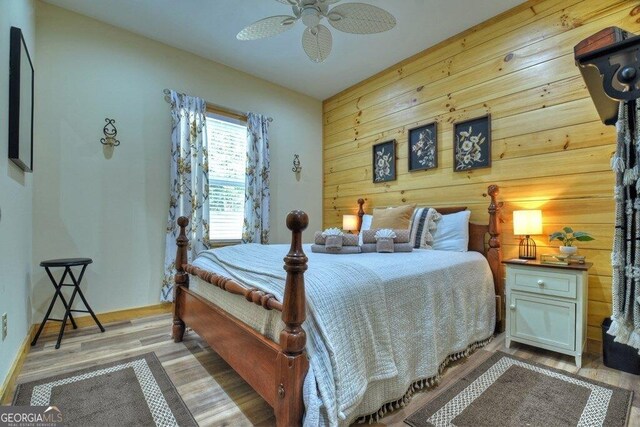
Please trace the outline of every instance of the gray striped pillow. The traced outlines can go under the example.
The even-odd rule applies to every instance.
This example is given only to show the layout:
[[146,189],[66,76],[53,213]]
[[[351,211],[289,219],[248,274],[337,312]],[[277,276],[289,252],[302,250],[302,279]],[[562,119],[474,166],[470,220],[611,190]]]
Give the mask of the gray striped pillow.
[[411,221],[410,234],[410,242],[415,249],[431,249],[433,242],[433,233],[435,232],[438,222],[442,216],[433,208],[423,207],[414,209]]

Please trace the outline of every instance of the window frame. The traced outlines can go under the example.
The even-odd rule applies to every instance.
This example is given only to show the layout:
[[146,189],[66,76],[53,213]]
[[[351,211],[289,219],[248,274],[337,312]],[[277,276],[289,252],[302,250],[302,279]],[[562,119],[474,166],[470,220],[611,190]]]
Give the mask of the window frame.
[[[247,127],[248,119],[246,115],[234,112],[218,106],[207,103],[205,115],[207,119],[210,117],[214,119],[223,120],[235,124]],[[242,238],[238,239],[211,239],[211,222],[210,224],[209,235],[206,237],[210,248],[216,248],[235,245],[242,243]],[[207,148],[209,148],[209,141],[207,141]],[[212,203],[210,199],[208,203]],[[210,185],[211,180],[209,180]]]

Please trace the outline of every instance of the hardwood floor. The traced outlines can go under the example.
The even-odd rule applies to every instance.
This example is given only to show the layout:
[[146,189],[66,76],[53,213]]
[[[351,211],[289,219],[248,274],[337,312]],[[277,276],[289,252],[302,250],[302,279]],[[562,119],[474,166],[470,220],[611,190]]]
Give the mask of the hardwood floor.
[[[227,426],[274,425],[273,410],[215,353],[194,332],[188,332],[183,343],[174,344],[170,338],[171,318],[169,313],[135,320],[106,324],[106,333],[100,333],[96,326],[66,331],[60,350],[54,350],[56,335],[43,336],[28,355],[18,379],[18,383],[26,382],[117,360],[122,358],[154,351],[188,407],[201,426]],[[468,359],[456,362],[447,369],[440,385],[432,390],[415,394],[408,406],[385,416],[378,425],[393,426],[407,426],[402,422],[406,417],[437,396],[450,384],[480,364],[494,352],[500,350],[546,365],[617,386],[634,390],[634,401],[630,419],[630,426],[640,426],[640,377],[603,367],[601,357],[585,355],[582,369],[577,371],[572,358],[514,343],[511,349],[504,349],[504,336],[500,335],[486,347],[475,352]]]

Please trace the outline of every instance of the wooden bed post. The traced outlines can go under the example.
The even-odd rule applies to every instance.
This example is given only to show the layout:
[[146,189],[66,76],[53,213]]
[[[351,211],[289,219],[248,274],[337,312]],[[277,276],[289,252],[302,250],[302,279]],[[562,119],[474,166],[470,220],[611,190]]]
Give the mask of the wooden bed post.
[[365,200],[361,198],[359,198],[357,202],[359,206],[358,213],[357,212],[358,220],[357,227],[358,231],[360,231],[362,226],[363,217],[365,213],[363,207]]
[[175,343],[182,342],[185,330],[185,324],[180,318],[178,314],[178,297],[181,287],[189,288],[189,276],[185,271],[183,266],[188,262],[187,254],[189,241],[186,235],[186,228],[189,223],[188,217],[180,216],[177,222],[180,229],[180,233],[176,240],[177,248],[175,261],[176,275],[175,273],[174,292],[173,319],[172,335]]
[[497,196],[500,188],[496,185],[490,185],[488,188],[488,195],[492,198],[488,208],[489,216],[489,231],[490,238],[488,244],[488,248],[486,256],[492,270],[494,282],[496,298],[496,309],[497,313],[496,324],[496,332],[502,332],[504,329],[504,287],[502,271],[502,261],[501,246],[499,238],[500,232],[500,225],[498,215],[500,205],[497,201]]
[[286,427],[301,425],[304,411],[303,394],[303,385],[309,364],[305,350],[306,340],[306,334],[301,325],[306,317],[306,301],[305,296],[304,273],[307,269],[307,258],[303,251],[302,244],[302,232],[308,225],[308,215],[302,211],[296,210],[289,213],[286,220],[287,227],[292,231],[292,238],[290,251],[284,259],[284,268],[287,272],[282,314],[282,319],[285,325],[280,335],[280,344],[281,350],[277,357],[276,366],[276,401],[274,407],[277,426]]

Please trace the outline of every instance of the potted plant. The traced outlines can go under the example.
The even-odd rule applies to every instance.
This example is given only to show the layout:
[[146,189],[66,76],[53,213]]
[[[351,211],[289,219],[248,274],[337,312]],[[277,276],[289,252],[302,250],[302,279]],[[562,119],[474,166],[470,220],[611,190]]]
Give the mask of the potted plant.
[[575,231],[570,227],[564,227],[561,231],[557,231],[553,233],[549,236],[549,241],[558,240],[562,242],[562,244],[559,248],[561,253],[568,255],[574,255],[577,251],[577,247],[572,245],[574,241],[583,241],[581,242],[591,241],[595,240],[589,233],[581,231]]

